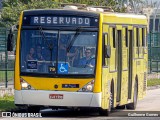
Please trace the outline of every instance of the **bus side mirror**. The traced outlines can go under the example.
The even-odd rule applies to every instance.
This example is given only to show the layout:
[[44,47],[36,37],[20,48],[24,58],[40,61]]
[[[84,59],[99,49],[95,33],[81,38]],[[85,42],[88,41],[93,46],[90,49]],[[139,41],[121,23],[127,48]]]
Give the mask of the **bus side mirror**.
[[111,49],[110,45],[105,45],[105,58],[110,58],[111,56]]
[[7,51],[13,51],[13,41],[14,37],[13,33],[10,32],[8,35],[7,42]]
[[10,29],[7,40],[7,51],[13,51],[14,43],[14,37],[13,32],[17,30],[18,30],[19,26],[20,25],[13,25]]

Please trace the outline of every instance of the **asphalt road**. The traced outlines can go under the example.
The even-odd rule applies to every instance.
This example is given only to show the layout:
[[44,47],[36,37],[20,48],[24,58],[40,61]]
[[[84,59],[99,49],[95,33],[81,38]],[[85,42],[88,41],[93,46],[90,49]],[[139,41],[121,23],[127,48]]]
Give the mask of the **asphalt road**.
[[[128,118],[131,119],[140,119],[140,120],[144,119],[147,120],[145,119],[151,120],[149,119],[158,120],[160,119],[160,89],[156,89],[152,90],[148,90],[147,93],[146,97],[143,100],[139,101],[138,100],[137,109],[133,111],[132,110],[130,111],[125,109],[123,110],[115,110],[115,111],[111,113],[109,117],[103,116],[99,116],[98,112],[95,110],[79,110],[81,111],[66,110],[60,109],[62,110],[53,110],[49,109],[41,110],[40,112],[43,117],[42,118],[38,118],[38,120],[51,120],[49,119],[56,120],[61,120],[80,119],[84,119],[91,120],[89,119],[98,120],[115,119],[120,119],[124,120],[125,119],[127,120]],[[0,119],[5,120],[25,120],[27,119],[31,120],[35,120],[35,118],[3,118],[5,117],[1,118]]]

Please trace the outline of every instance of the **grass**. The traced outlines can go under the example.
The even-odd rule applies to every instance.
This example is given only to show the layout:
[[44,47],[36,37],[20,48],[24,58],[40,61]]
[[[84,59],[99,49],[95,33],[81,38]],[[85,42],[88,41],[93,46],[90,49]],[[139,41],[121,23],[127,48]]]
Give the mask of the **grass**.
[[147,81],[147,85],[148,87],[158,85],[160,85],[160,79],[151,79]]
[[14,104],[14,96],[6,96],[8,95],[4,96],[3,98],[0,98],[0,111],[8,111],[14,108],[16,108],[16,106]]
[[[13,80],[14,78],[14,71],[7,71],[7,76],[8,80]],[[0,71],[0,82],[5,81],[5,75],[6,75],[5,71]]]

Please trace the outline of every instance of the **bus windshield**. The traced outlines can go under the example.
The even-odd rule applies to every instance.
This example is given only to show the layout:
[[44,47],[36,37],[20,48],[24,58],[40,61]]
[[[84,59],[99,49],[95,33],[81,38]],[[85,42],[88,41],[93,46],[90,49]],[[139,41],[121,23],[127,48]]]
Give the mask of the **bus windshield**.
[[97,41],[98,35],[97,37],[97,32],[85,30],[85,31],[82,30],[78,31],[74,30],[70,31],[48,30],[22,30],[21,35],[21,57],[20,61],[21,65],[21,73],[29,73],[42,74],[65,75],[70,75],[74,74],[75,75],[82,74],[80,75],[92,74],[92,76],[95,72],[96,58]]

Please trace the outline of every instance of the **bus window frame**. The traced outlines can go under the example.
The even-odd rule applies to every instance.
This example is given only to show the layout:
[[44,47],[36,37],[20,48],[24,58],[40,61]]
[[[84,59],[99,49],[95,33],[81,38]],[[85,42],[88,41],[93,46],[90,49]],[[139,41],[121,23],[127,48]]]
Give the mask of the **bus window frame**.
[[[108,59],[110,59],[105,57],[105,50],[106,52],[105,48],[106,50],[106,45],[109,45],[110,45],[109,40],[108,36],[109,37],[107,32],[104,32],[103,35],[102,46],[103,44],[102,50],[103,48],[102,52],[103,50],[102,54],[103,52],[102,59],[102,66],[106,68],[110,67],[109,66],[108,61],[109,63]],[[106,39],[107,38],[107,41]],[[107,43],[108,43],[109,44],[107,44]]]
[[[114,44],[110,47],[113,48],[117,49],[117,28],[115,24],[110,24],[112,25],[109,25],[108,29],[109,35],[108,36],[109,38],[107,39],[110,39],[110,35],[109,37],[110,33],[112,36],[112,41],[109,40],[109,42],[112,42]],[[116,34],[113,34],[113,30],[115,30],[114,33]],[[110,29],[112,29],[112,34],[110,30]],[[110,43],[109,43],[110,45],[112,44]]]
[[125,47],[128,48],[129,47],[129,43],[128,32],[128,26],[126,26],[125,28],[124,26],[125,32]]
[[[34,73],[22,72],[21,69],[21,55],[20,53],[19,61],[20,61],[19,65],[20,69],[20,75],[23,76],[41,77],[52,77],[57,78],[55,77],[64,78],[71,77],[82,78],[86,77],[87,78],[91,78],[95,77],[96,72],[97,60],[98,59],[96,56],[95,64],[96,62],[95,67],[95,69],[93,74],[63,74],[65,75],[61,74],[54,74],[38,73]],[[46,28],[42,30],[57,30],[59,35],[60,31],[75,31],[76,29],[76,27],[72,28],[74,27],[70,28],[72,27],[58,27],[60,28],[54,27],[44,27]],[[97,56],[98,52],[98,48],[99,34],[98,28],[94,27],[94,28],[95,29],[88,27],[81,30],[84,32],[97,32],[97,41],[96,52],[95,50]],[[37,26],[22,26],[22,30],[21,28],[20,33],[21,34],[22,31],[25,30],[39,30],[39,27]],[[20,45],[19,45],[20,47],[19,52],[21,52],[22,39],[21,41],[21,39],[22,35],[20,35]],[[48,28],[50,29],[47,29]],[[54,29],[55,28],[57,29]],[[64,28],[66,29],[63,29]]]
[[146,27],[142,27],[142,47],[146,47],[147,43],[147,39],[146,38],[147,34],[147,30]]
[[117,46],[116,42],[117,43],[116,39],[117,41],[117,37],[116,33],[117,35],[117,31],[116,27],[112,27],[112,31],[113,43],[113,48],[116,48]]
[[140,30],[140,27],[136,27],[136,47],[138,47],[139,49],[140,45],[140,32],[139,34]]

